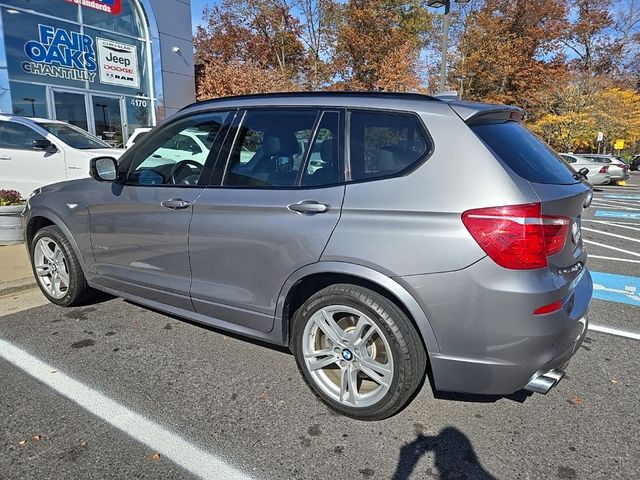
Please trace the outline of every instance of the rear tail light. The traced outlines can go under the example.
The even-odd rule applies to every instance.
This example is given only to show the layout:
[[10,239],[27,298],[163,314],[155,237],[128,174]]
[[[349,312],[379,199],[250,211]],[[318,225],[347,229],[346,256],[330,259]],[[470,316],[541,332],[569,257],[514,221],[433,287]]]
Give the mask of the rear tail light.
[[604,174],[608,172],[609,166],[604,166],[600,169],[599,173]]
[[570,221],[568,217],[541,215],[541,203],[528,204],[476,209],[467,211],[462,214],[462,222],[479,245],[491,259],[499,265],[505,268],[522,270],[548,267],[547,258],[563,251],[568,234]]

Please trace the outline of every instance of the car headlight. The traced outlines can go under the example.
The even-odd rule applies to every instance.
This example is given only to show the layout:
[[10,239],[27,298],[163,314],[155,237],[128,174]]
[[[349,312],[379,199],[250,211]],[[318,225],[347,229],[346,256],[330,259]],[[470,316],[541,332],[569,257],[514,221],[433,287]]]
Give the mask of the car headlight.
[[41,193],[42,188],[40,187],[36,189],[30,194],[29,199],[33,197],[33,196],[38,194]]

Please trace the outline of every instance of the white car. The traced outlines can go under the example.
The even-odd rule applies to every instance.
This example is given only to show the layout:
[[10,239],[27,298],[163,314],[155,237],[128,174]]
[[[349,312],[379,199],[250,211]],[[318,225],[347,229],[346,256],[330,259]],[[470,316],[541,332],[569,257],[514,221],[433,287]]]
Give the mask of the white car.
[[[169,163],[176,163],[186,160],[192,160],[203,165],[211,148],[215,134],[195,128],[183,130],[180,134],[171,137],[164,145],[162,145],[153,152],[152,157],[156,161],[148,160],[145,161],[145,166],[152,167]],[[127,143],[127,148],[130,148],[138,140],[152,129],[144,127],[136,129]],[[129,143],[133,137],[133,143]]]
[[593,185],[606,185],[612,180],[609,171],[610,166],[598,163],[588,158],[583,157],[579,155],[568,153],[561,153],[560,156],[577,172],[583,168],[587,168],[588,171],[587,176],[587,180]]
[[103,141],[76,126],[56,120],[32,118],[10,115],[0,115],[0,189],[14,189],[20,192],[23,198],[27,198],[36,189],[45,185],[66,180],[89,177],[89,167],[91,158],[105,156],[119,158],[124,150],[111,147]]
[[127,141],[124,147],[127,149],[134,145],[138,141],[144,137],[148,132],[152,130],[152,127],[140,127],[135,129]]

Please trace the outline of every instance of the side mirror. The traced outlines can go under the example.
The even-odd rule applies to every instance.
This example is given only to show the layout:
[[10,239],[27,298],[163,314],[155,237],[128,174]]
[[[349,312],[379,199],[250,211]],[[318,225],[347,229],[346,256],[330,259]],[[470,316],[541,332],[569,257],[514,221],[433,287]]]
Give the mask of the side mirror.
[[46,139],[43,138],[39,139],[33,140],[32,145],[33,149],[39,151],[46,151],[51,150],[55,151],[56,147],[52,144],[52,142]]
[[90,173],[91,177],[100,182],[114,182],[118,176],[118,165],[116,159],[111,157],[97,157],[90,160]]
[[589,172],[589,169],[585,167],[582,167],[578,172],[580,175],[586,179]]

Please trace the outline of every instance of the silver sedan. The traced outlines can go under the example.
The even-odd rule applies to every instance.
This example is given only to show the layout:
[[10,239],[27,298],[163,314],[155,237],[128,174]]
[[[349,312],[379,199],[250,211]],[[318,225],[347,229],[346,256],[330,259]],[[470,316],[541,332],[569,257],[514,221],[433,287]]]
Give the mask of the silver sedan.
[[609,171],[610,165],[599,163],[578,155],[567,153],[561,153],[560,155],[576,172],[583,168],[588,169],[587,180],[593,185],[604,185],[610,183],[611,179],[611,175]]

